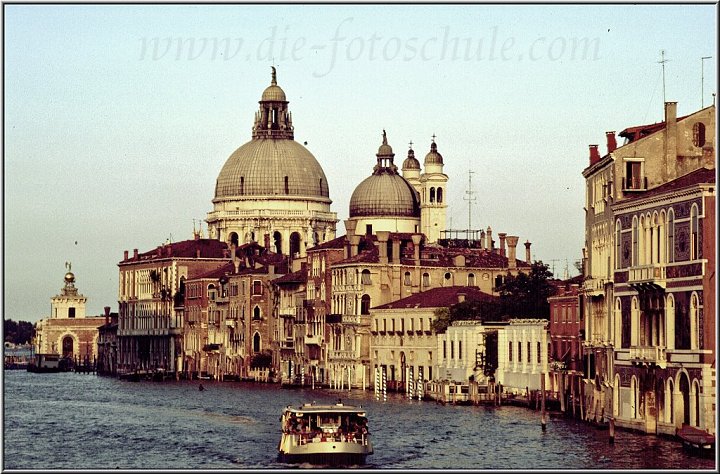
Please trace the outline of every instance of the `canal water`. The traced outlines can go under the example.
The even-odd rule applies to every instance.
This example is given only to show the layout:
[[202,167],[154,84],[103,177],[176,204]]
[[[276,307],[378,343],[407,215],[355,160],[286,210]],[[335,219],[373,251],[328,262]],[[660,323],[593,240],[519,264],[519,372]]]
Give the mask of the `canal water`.
[[360,404],[367,409],[375,450],[363,468],[402,469],[689,469],[715,469],[715,461],[687,456],[678,442],[617,430],[615,444],[608,444],[608,433],[571,420],[551,418],[543,433],[538,413],[521,407],[504,406],[500,408],[442,405],[431,402],[410,401],[397,394],[388,394],[387,401],[376,401],[373,392],[299,389],[282,389],[275,385],[234,382],[203,382],[205,391],[198,391],[199,382],[133,382],[76,373],[38,374],[15,370],[3,373],[3,469],[287,469],[293,467],[276,461],[280,430],[279,419],[282,407],[307,401],[336,402],[340,396],[345,403]]

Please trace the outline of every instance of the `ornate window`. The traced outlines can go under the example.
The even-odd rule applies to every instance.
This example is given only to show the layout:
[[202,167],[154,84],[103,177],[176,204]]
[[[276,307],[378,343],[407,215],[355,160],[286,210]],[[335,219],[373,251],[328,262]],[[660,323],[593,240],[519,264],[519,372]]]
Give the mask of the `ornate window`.
[[412,284],[411,273],[409,272],[405,272],[404,275],[404,285],[407,286],[411,286]]
[[616,250],[615,255],[616,262],[615,269],[623,269],[622,262],[621,246],[622,242],[622,228],[620,220],[617,219],[615,229],[615,246]]
[[467,286],[476,286],[475,281],[475,276],[473,273],[469,273],[471,274],[468,274],[468,279]]
[[437,188],[437,202],[438,204],[442,203],[443,199],[443,191],[441,187]]
[[670,263],[674,262],[675,246],[674,216],[674,211],[671,207],[668,211],[667,220],[667,236],[666,257],[666,261]]
[[637,216],[634,216],[632,222],[632,243],[631,262],[631,266],[636,266],[639,264],[638,239],[638,221]]
[[698,259],[700,254],[699,250],[698,225],[698,207],[694,204],[692,205],[690,214],[691,218],[690,241],[690,260],[694,260]]

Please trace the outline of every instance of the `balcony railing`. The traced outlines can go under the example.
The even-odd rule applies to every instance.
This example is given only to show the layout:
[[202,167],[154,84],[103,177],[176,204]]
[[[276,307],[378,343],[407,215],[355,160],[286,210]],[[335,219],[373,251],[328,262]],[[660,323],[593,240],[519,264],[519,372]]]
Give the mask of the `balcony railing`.
[[320,335],[314,334],[316,335],[305,335],[304,339],[304,343],[307,345],[321,345],[320,339]]
[[665,288],[666,280],[666,265],[656,263],[651,265],[636,266],[629,268],[628,283],[632,285],[650,284]]
[[278,313],[280,317],[286,318],[290,318],[295,316],[296,314],[296,308],[294,307],[283,307],[278,310]]
[[349,350],[330,350],[328,353],[328,358],[331,360],[353,360],[357,358],[355,351]]
[[605,289],[605,285],[607,282],[607,280],[603,278],[587,278],[584,283],[585,294],[589,296],[597,296],[604,295]]
[[665,347],[659,346],[630,346],[629,354],[631,361],[646,364],[654,364],[664,368],[667,361],[666,351]]

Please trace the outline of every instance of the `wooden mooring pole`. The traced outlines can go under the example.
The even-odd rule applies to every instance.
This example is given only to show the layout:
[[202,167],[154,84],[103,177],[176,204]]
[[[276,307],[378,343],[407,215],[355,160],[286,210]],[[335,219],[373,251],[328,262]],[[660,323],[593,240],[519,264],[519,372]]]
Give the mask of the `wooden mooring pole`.
[[546,431],[546,423],[545,400],[545,373],[540,373],[541,381],[541,425],[542,431]]
[[610,417],[609,420],[609,444],[614,444],[615,436],[615,422],[614,417]]

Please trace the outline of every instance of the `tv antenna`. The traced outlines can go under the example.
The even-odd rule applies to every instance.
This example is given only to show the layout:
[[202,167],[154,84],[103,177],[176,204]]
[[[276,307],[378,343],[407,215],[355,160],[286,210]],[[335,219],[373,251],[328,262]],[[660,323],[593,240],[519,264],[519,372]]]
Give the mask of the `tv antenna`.
[[476,197],[472,196],[476,193],[472,189],[472,176],[475,172],[470,169],[469,168],[468,173],[469,182],[468,180],[468,190],[464,193],[468,196],[463,198],[464,200],[468,201],[468,231],[472,230],[471,219],[471,210],[472,202],[476,200]]
[[663,89],[663,105],[664,105],[666,101],[665,86],[665,63],[669,61],[668,59],[665,59],[665,50],[661,50],[661,60],[657,62],[662,65],[662,69]]

